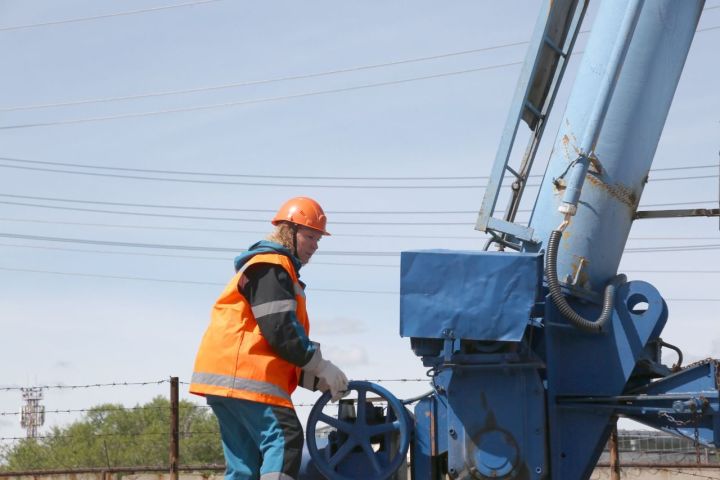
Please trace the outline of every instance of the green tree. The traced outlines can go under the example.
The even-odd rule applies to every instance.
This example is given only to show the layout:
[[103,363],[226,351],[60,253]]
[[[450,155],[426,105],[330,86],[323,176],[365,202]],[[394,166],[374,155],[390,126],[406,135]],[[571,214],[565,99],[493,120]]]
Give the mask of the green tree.
[[[93,407],[78,421],[63,427],[55,427],[38,439],[25,439],[4,448],[0,454],[2,461],[2,470],[9,471],[32,469],[62,469],[90,467],[145,466],[163,466],[169,463],[170,402],[162,397],[157,397],[145,405],[127,408],[117,404],[104,404]],[[217,421],[210,410],[187,401],[181,401],[179,405],[180,455],[180,464],[220,464],[224,462]]]

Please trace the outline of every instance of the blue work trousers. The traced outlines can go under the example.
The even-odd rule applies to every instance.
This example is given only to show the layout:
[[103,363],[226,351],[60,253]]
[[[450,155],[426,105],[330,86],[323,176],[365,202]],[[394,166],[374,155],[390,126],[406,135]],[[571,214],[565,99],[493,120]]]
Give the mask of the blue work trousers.
[[300,468],[303,443],[303,431],[294,409],[276,406],[245,400],[208,395],[207,402],[218,419],[226,463],[225,480],[296,480]]

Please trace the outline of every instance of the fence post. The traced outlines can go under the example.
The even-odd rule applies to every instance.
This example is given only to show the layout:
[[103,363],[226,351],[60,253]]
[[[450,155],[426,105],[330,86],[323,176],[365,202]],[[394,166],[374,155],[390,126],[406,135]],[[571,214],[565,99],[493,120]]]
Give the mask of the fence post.
[[619,450],[618,439],[617,420],[616,418],[613,424],[610,435],[609,442],[610,470],[610,480],[620,480],[620,471]]
[[171,411],[170,420],[170,450],[169,454],[170,474],[170,480],[178,480],[179,443],[179,400],[178,377],[170,377],[170,407]]

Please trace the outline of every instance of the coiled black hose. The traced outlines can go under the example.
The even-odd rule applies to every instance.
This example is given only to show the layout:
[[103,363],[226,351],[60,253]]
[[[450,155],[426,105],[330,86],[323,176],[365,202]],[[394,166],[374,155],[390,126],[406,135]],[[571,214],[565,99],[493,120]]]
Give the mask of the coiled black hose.
[[626,276],[622,274],[616,276],[605,288],[602,310],[600,315],[597,320],[593,321],[587,319],[578,314],[568,303],[562,292],[557,275],[557,253],[559,244],[562,234],[562,230],[552,230],[547,246],[545,270],[549,291],[554,303],[563,316],[569,320],[576,327],[584,331],[595,333],[600,333],[612,314],[616,285],[626,282]]

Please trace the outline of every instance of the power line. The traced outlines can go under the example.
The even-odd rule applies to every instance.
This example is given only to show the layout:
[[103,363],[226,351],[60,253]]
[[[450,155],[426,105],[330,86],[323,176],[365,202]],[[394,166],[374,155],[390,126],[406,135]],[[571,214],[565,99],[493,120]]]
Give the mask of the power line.
[[[409,78],[333,89],[299,93],[288,95],[206,105],[123,114],[81,118],[65,120],[0,126],[0,130],[42,127],[94,122],[143,117],[185,112],[193,112],[263,103],[321,95],[347,92],[363,89],[394,85],[417,81],[453,76],[513,66],[522,65],[524,62],[512,62],[508,63],[488,66]],[[700,29],[696,30],[697,32],[713,30],[720,26]],[[578,55],[583,52],[574,53]]]
[[[136,276],[125,276],[101,274],[92,274],[76,272],[70,272],[46,270],[28,269],[0,267],[0,271],[5,271],[29,273],[56,275],[64,276],[121,280],[144,281],[166,283],[198,285],[225,286],[227,282],[204,282],[185,280],[166,279]],[[367,294],[384,294],[395,295],[399,293],[390,291],[349,289],[321,288],[308,287],[308,290],[312,291],[338,293]]]
[[[255,231],[228,229],[206,228],[179,227],[144,225],[109,224],[105,223],[74,222],[28,219],[21,219],[4,217],[0,217],[0,220],[12,222],[82,226],[108,228],[120,228],[137,229],[160,230],[196,231],[207,232],[231,233],[235,234],[240,233],[246,234],[267,235],[269,231]],[[351,233],[333,233],[333,237],[383,238],[424,239],[474,240],[482,240],[485,238],[478,235],[472,236],[423,235],[383,234]]]
[[658,270],[654,270],[650,269],[648,270],[623,270],[624,273],[662,273],[685,274],[719,274],[720,270]]
[[[49,201],[69,203],[92,204],[101,205],[167,209],[236,212],[242,212],[265,213],[273,214],[277,211],[273,209],[258,209],[238,208],[212,207],[181,205],[155,204],[115,202],[80,199],[74,199],[51,197],[34,196],[0,193],[0,197],[6,197],[24,199]],[[478,210],[448,211],[339,211],[325,210],[329,214],[352,214],[375,215],[398,214],[421,214],[425,215],[432,214],[476,214]],[[711,200],[704,203],[713,201]]]
[[[436,176],[426,177],[404,176],[400,177],[390,176],[377,176],[373,177],[355,176],[314,176],[263,174],[244,174],[221,172],[207,172],[134,168],[110,166],[100,166],[87,164],[45,161],[24,159],[9,157],[0,157],[0,160],[19,163],[82,168],[100,170],[131,172],[150,174],[162,174],[196,176],[205,176],[229,178],[253,178],[276,179],[345,180],[422,180],[488,180],[490,176]],[[650,172],[717,168],[717,163],[691,166],[653,168]],[[529,178],[541,178],[543,174],[532,174]]]
[[[116,206],[124,206],[161,209],[210,211],[233,212],[273,213],[277,210],[269,209],[259,209],[198,206],[137,203],[103,201],[83,199],[73,199],[53,197],[23,195],[0,193],[0,197],[70,203]],[[477,210],[449,210],[421,211],[417,210],[413,211],[394,211],[390,210],[380,211],[329,211],[326,212],[330,214],[352,215],[356,214],[365,215],[414,215],[418,214],[429,215],[477,214]],[[694,205],[717,202],[715,200],[702,200],[690,202],[678,202],[641,205],[640,208],[665,206]],[[530,209],[523,209],[519,212],[530,212]]]
[[80,118],[65,120],[24,124],[8,125],[0,126],[0,130],[18,129],[53,126],[114,120],[162,115],[175,113],[203,111],[216,109],[242,106],[322,95],[332,94],[401,84],[419,81],[442,78],[520,65],[524,62],[512,62],[508,63],[442,73],[374,83],[324,90],[320,90],[280,96],[196,106],[123,114]]
[[[164,174],[194,176],[202,176],[238,178],[290,179],[335,180],[487,180],[489,176],[458,176],[444,177],[440,176],[424,177],[410,177],[406,176],[400,177],[385,176],[381,177],[345,176],[319,176],[252,174],[224,173],[220,172],[206,172],[175,170],[165,170],[134,168],[110,166],[101,166],[85,164],[32,160],[7,157],[0,157],[0,160],[13,162],[92,169],[103,170],[133,172],[152,174]],[[705,168],[705,166],[686,167],[689,168]],[[716,167],[716,165],[708,165],[708,167]],[[540,177],[543,175],[532,175],[535,177]]]
[[[170,218],[209,221],[221,221],[258,223],[268,224],[268,218],[251,218],[217,217],[146,212],[98,209],[63,206],[0,200],[0,204],[37,208],[117,215],[126,215],[159,218]],[[334,225],[396,226],[474,226],[474,220],[470,219],[466,221],[437,221],[433,222],[407,221],[352,221],[332,220]],[[402,214],[461,214],[470,215],[476,213],[474,210],[464,212],[385,212],[383,213]],[[701,203],[712,203],[712,200],[700,202],[681,202],[644,205],[650,207],[678,205],[697,205]],[[196,209],[215,210],[211,207],[185,207],[189,209]],[[381,214],[381,212],[344,212],[346,213],[369,214]],[[519,213],[526,213],[532,211],[528,209],[520,209]],[[230,233],[238,233],[231,230],[224,230]],[[83,203],[105,203],[88,201]],[[208,231],[205,229],[189,229],[193,230]],[[158,207],[156,208],[171,208],[171,207]]]
[[[0,237],[26,240],[54,242],[99,245],[122,247],[158,249],[197,251],[226,252],[236,254],[246,250],[242,249],[225,247],[194,246],[139,243],[99,240],[82,239],[29,235],[18,234],[3,232]],[[397,256],[399,252],[379,251],[372,252],[368,251],[323,251],[315,252],[315,255],[344,256]]]
[[[481,189],[486,187],[479,185],[399,185],[401,184],[385,185],[322,184],[274,183],[243,182],[218,180],[173,178],[91,172],[16,165],[0,164],[0,168],[7,168],[32,171],[38,171],[101,177],[168,182],[201,184],[232,185],[262,187],[324,188],[345,189],[383,189],[387,190],[410,189]],[[709,179],[717,178],[718,174],[711,175],[680,177],[651,178],[648,183],[654,183],[659,181]],[[525,188],[532,188],[539,187],[540,183],[534,184],[528,183]]]
[[221,282],[211,282],[184,280],[165,279],[137,276],[110,275],[106,274],[92,274],[76,272],[68,272],[44,270],[13,268],[0,267],[0,270],[5,271],[31,273],[45,274],[66,276],[92,278],[123,280],[145,281],[152,282],[181,284],[196,285],[222,286],[226,284]]
[[[146,212],[133,212],[71,207],[37,204],[22,202],[17,202],[0,200],[1,204],[40,208],[110,214],[129,215],[151,217],[176,218],[199,220],[242,222],[260,223],[267,224],[268,218],[255,219],[245,218],[215,217],[169,214],[165,214]],[[332,221],[336,225],[376,225],[395,226],[399,225],[404,226],[468,226],[473,224],[473,221],[455,222],[414,222],[392,221],[383,222],[381,221],[365,222],[359,221]]]
[[708,179],[718,178],[718,174],[712,174],[714,175],[700,176],[674,177],[660,178],[653,178],[649,180],[649,183],[653,183],[663,181],[685,180]]
[[[493,46],[457,51],[434,55],[404,59],[381,63],[364,65],[324,71],[259,80],[254,80],[191,88],[118,96],[30,105],[13,106],[0,108],[0,112],[23,111],[48,108],[83,105],[93,103],[104,103],[176,95],[188,94],[275,83],[279,82],[314,78],[386,67],[434,60],[477,53],[510,47],[525,45],[529,43],[528,41],[518,41]],[[198,2],[138,11],[79,19],[24,26],[0,28],[1,31],[53,24],[74,22],[114,16],[148,12],[162,9],[173,8],[211,2],[216,0],[208,0]],[[715,29],[719,27],[712,27],[697,30],[698,32]],[[589,33],[589,29],[579,32],[583,34]],[[712,9],[717,7],[709,7],[704,10]]]
[[[237,254],[247,250],[230,247],[219,247],[179,245],[144,243],[123,242],[119,241],[98,240],[32,235],[1,232],[0,237],[36,241],[44,241],[64,243],[87,244],[120,247],[154,249],[171,250],[222,252]],[[720,249],[720,244],[705,244],[701,245],[691,245],[656,247],[642,247],[625,249],[625,253],[656,252],[711,250]],[[320,250],[315,254],[325,256],[389,256],[396,257],[401,253],[397,251],[332,251]]]
[[0,27],[0,32],[7,31],[13,31],[32,28],[56,25],[82,22],[100,19],[141,14],[158,12],[159,11],[198,5],[213,3],[221,0],[197,0],[180,4],[169,5],[149,8],[108,14],[91,16],[69,19],[30,24],[12,26]]
[[[160,181],[182,183],[249,186],[262,187],[273,187],[324,188],[359,189],[457,189],[459,188],[468,189],[484,188],[482,186],[476,185],[467,185],[463,186],[453,185],[369,185],[321,184],[296,184],[243,182],[199,179],[187,179],[116,174],[92,172],[88,172],[25,166],[0,164],[0,168],[8,168],[33,171],[39,171],[80,175],[140,180]],[[529,187],[536,187],[540,185],[526,185]]]
[[706,245],[689,245],[675,246],[653,247],[642,247],[625,249],[625,253],[642,253],[665,252],[684,251],[682,252],[693,251],[700,251],[720,249],[720,244],[708,244]]
[[57,107],[74,106],[95,103],[104,103],[129,100],[204,92],[251,86],[263,85],[287,81],[307,79],[381,68],[392,66],[415,63],[477,53],[527,44],[526,40],[487,47],[451,52],[440,54],[393,61],[383,63],[371,64],[319,72],[271,78],[260,80],[254,80],[191,88],[129,95],[70,101],[33,105],[15,106],[0,108],[0,112],[21,111]]
[[[43,250],[64,251],[80,253],[103,254],[129,256],[162,257],[167,258],[195,259],[217,261],[228,262],[228,257],[212,257],[188,255],[179,255],[152,253],[136,252],[122,252],[102,250],[73,249],[69,248],[43,246],[0,243],[0,247],[22,248]],[[375,267],[398,268],[399,265],[363,263],[329,262],[313,261],[311,265],[316,265],[352,267]]]
[[[161,257],[170,258],[195,259],[228,262],[228,257],[212,257],[188,255],[179,255],[136,252],[122,252],[102,250],[75,249],[69,248],[57,247],[0,243],[0,247],[20,248],[46,250],[75,252],[80,253],[101,254],[131,256]],[[654,270],[651,269],[647,270],[622,270],[626,273],[654,273],[677,274],[719,274],[720,270],[676,270],[678,269]],[[400,268],[399,264],[358,263],[313,261],[312,265],[336,266],[347,267],[359,267]]]
[[[0,267],[0,271],[7,271],[28,273],[45,274],[67,276],[76,276],[92,278],[115,279],[158,282],[184,284],[198,284],[218,286],[222,286],[226,283],[212,282],[201,282],[143,277],[127,276],[119,276],[99,274],[92,274],[73,272],[54,271],[48,270],[26,269]],[[337,293],[364,294],[399,295],[400,291],[371,290],[349,289],[333,289],[308,287],[310,291]],[[669,302],[720,302],[720,298],[664,298]],[[12,390],[16,388],[0,388],[0,391],[5,390]]]

